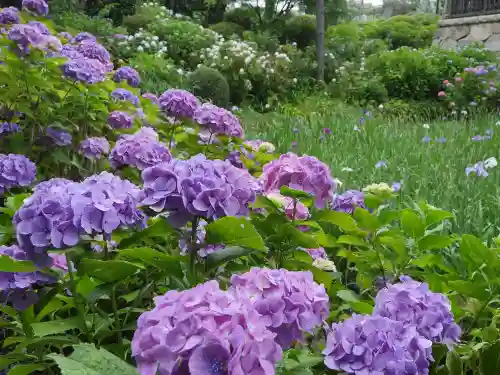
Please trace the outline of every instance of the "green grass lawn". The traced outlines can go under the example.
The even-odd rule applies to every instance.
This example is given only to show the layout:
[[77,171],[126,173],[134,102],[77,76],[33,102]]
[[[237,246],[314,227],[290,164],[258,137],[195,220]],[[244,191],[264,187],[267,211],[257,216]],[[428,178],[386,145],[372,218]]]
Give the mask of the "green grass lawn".
[[[333,176],[344,182],[340,190],[359,189],[371,183],[386,182],[402,182],[401,198],[408,201],[423,199],[436,206],[453,211],[457,217],[458,231],[491,237],[500,234],[500,166],[488,170],[489,177],[466,176],[465,168],[490,157],[499,159],[500,127],[496,125],[497,117],[486,115],[477,120],[469,122],[436,121],[428,123],[429,129],[424,128],[424,122],[415,122],[393,119],[385,119],[380,115],[371,118],[363,114],[363,110],[350,108],[333,102],[326,104],[308,100],[294,109],[286,108],[279,111],[262,115],[247,110],[240,114],[247,133],[247,138],[260,138],[274,143],[280,153],[291,151],[315,156],[330,166]],[[488,130],[493,132],[490,140],[472,141],[473,136],[486,134]],[[376,163],[382,160],[387,162],[387,168],[376,168]],[[428,144],[421,140],[427,135],[432,139]],[[445,143],[438,143],[437,138],[446,138]],[[325,128],[330,128],[331,134],[325,133]],[[344,170],[351,167],[351,172]]]

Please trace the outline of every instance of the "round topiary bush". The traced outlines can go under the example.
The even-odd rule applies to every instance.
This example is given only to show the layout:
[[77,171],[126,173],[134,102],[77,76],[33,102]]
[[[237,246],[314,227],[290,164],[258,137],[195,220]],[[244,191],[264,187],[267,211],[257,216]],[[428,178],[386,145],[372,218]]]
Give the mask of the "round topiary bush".
[[316,35],[316,18],[311,15],[302,15],[293,17],[286,22],[282,35],[286,42],[295,42],[299,48],[305,48],[310,45],[314,43]]
[[209,67],[201,66],[189,75],[187,80],[187,84],[191,92],[202,99],[209,100],[214,104],[221,107],[227,107],[230,99],[230,90],[229,85],[225,77],[217,70]]
[[242,37],[244,30],[240,25],[230,22],[220,22],[210,26],[210,29],[217,33],[222,35],[224,38],[228,39],[234,36],[234,35]]
[[236,24],[240,26],[245,30],[251,30],[255,29],[255,28],[258,23],[258,19],[257,14],[254,9],[246,6],[242,6],[228,11],[224,14],[224,21]]

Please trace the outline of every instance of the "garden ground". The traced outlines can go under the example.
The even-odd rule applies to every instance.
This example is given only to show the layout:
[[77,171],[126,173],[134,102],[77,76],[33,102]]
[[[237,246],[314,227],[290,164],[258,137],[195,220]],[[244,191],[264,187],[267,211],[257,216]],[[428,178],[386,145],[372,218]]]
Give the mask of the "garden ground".
[[246,110],[241,115],[249,136],[264,139],[276,145],[280,154],[289,151],[316,156],[329,165],[334,176],[343,183],[342,190],[359,188],[374,182],[401,183],[401,198],[406,201],[423,199],[434,205],[454,212],[459,232],[489,237],[498,235],[500,218],[497,214],[500,208],[499,189],[500,176],[491,168],[487,178],[471,174],[467,177],[465,169],[473,164],[491,157],[499,158],[497,118],[492,115],[485,115],[470,121],[438,121],[432,122],[385,118],[383,113],[371,114],[357,108],[347,107],[343,104],[312,98],[293,108],[281,108],[279,112],[262,115]]

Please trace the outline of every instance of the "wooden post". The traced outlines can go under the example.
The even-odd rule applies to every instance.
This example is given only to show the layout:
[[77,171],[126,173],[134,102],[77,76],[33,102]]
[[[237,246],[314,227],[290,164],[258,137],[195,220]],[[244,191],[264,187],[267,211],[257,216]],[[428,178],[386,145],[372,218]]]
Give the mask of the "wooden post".
[[317,81],[324,81],[325,50],[324,46],[325,22],[325,13],[324,0],[316,0],[316,47],[317,69]]

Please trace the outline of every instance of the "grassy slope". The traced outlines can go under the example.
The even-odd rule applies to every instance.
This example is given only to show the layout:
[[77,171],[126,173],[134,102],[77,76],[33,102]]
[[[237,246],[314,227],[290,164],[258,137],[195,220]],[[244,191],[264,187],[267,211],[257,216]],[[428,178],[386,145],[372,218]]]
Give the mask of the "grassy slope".
[[[458,231],[479,234],[498,235],[500,231],[500,166],[489,170],[490,174],[487,178],[465,175],[465,167],[492,156],[499,159],[500,127],[495,126],[497,119],[490,115],[469,123],[448,121],[430,122],[428,131],[419,123],[378,118],[366,119],[364,125],[359,125],[364,112],[333,103],[320,103],[314,100],[308,100],[292,110],[285,110],[286,114],[273,113],[261,115],[248,111],[241,114],[249,138],[261,138],[274,143],[281,153],[291,150],[297,153],[316,156],[329,165],[334,176],[343,182],[342,190],[351,188],[358,189],[373,182],[403,182],[402,199],[424,199],[436,206],[451,210],[457,215]],[[470,137],[483,133],[488,129],[493,129],[492,140],[473,142]],[[375,164],[380,160],[387,160],[387,168],[376,169]],[[429,143],[423,143],[422,138],[428,134],[433,140]],[[435,142],[438,137],[446,137],[446,143]],[[323,128],[331,128],[331,135],[325,134]],[[360,133],[353,130],[356,125],[363,129]],[[353,168],[353,172],[341,171],[345,167]],[[291,146],[293,142],[297,142],[296,147]]]

